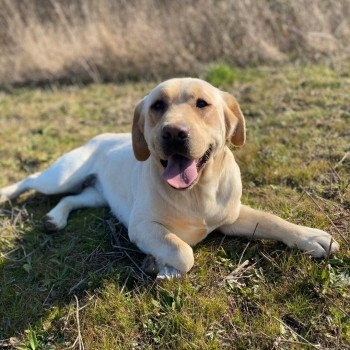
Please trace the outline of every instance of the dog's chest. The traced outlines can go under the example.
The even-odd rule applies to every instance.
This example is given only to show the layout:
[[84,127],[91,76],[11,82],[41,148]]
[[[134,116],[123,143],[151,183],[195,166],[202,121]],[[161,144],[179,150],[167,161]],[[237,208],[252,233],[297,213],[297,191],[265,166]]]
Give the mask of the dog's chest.
[[165,225],[169,230],[175,234],[185,242],[192,246],[196,245],[198,243],[202,240],[207,236],[209,232],[206,224],[204,220],[199,218],[195,218],[191,217],[192,218],[181,216],[183,217],[175,217],[167,218]]

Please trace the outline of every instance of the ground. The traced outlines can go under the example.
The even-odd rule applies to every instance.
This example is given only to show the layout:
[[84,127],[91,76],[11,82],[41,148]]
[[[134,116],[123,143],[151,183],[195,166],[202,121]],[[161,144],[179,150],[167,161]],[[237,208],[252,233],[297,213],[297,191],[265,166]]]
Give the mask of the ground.
[[[144,255],[128,241],[126,232],[110,214],[108,209],[79,210],[71,214],[66,230],[50,235],[45,232],[42,219],[60,198],[29,194],[0,207],[0,347],[8,349],[65,349],[69,347],[93,349],[350,349],[350,175],[350,75],[349,64],[336,63],[324,65],[297,64],[274,67],[230,68],[221,64],[214,65],[200,76],[235,95],[246,117],[247,129],[247,143],[241,150],[232,149],[242,170],[244,188],[243,202],[272,212],[295,223],[321,228],[331,233],[341,246],[341,252],[322,261],[286,247],[281,243],[228,238],[216,232],[194,249],[195,266],[183,279],[157,283],[141,271]],[[42,88],[22,88],[0,93],[0,187],[9,184],[46,167],[60,155],[101,132],[129,132],[134,104],[158,82],[99,84]]]

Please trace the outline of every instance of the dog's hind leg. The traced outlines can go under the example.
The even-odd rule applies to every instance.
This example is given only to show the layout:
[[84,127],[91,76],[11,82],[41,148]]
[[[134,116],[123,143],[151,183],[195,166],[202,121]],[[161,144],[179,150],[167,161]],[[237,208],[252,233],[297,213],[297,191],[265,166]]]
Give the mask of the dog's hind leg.
[[86,178],[93,173],[92,166],[94,162],[92,158],[94,149],[87,144],[72,151],[67,153],[61,157],[47,169],[43,172],[34,174],[29,176],[25,179],[9,186],[0,189],[0,203],[9,200],[15,199],[22,193],[28,190],[32,189],[47,195],[71,192],[82,189],[82,185]]
[[36,173],[29,176],[25,179],[14,184],[4,187],[0,189],[0,203],[17,198],[20,194],[32,188],[34,188],[32,183],[35,183],[35,179],[40,176],[41,173]]
[[61,199],[59,203],[45,216],[45,226],[47,230],[52,231],[56,231],[62,229],[66,226],[69,213],[73,210],[81,208],[89,208],[102,207],[107,205],[106,201],[98,190],[94,187],[86,187],[80,194],[68,196]]

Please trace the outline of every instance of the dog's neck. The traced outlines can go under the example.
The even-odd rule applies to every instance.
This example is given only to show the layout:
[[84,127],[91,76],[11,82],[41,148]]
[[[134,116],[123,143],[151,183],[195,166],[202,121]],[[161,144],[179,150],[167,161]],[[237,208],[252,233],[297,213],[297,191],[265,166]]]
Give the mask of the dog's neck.
[[[147,161],[145,171],[150,172],[151,184],[146,190],[154,194],[150,198],[154,200],[150,204],[154,212],[165,211],[176,217],[191,217],[204,219],[205,223],[210,227],[216,227],[224,221],[228,211],[230,210],[230,202],[239,200],[241,193],[241,182],[240,177],[233,176],[232,163],[234,163],[232,152],[226,146],[219,152],[215,152],[208,161],[200,176],[199,180],[192,188],[185,190],[177,190],[170,187],[162,177],[162,173],[164,169],[156,158],[151,156]],[[181,202],[181,206],[173,204]]]

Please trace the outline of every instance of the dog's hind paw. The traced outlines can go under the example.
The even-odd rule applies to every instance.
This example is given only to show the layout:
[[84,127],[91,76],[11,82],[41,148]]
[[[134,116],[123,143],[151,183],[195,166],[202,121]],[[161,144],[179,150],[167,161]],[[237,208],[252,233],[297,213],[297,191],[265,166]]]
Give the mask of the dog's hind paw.
[[50,232],[54,232],[58,230],[58,228],[56,224],[53,219],[49,216],[46,215],[43,220],[44,222],[45,229]]
[[55,218],[48,215],[46,215],[43,219],[45,228],[47,232],[55,232],[61,229],[62,229],[66,226],[66,222],[59,223]]
[[157,280],[162,280],[167,279],[169,280],[175,278],[180,278],[182,275],[180,271],[173,267],[165,265],[165,266],[162,267],[157,275]]
[[9,200],[8,199],[8,198],[0,193],[0,204],[4,203]]

